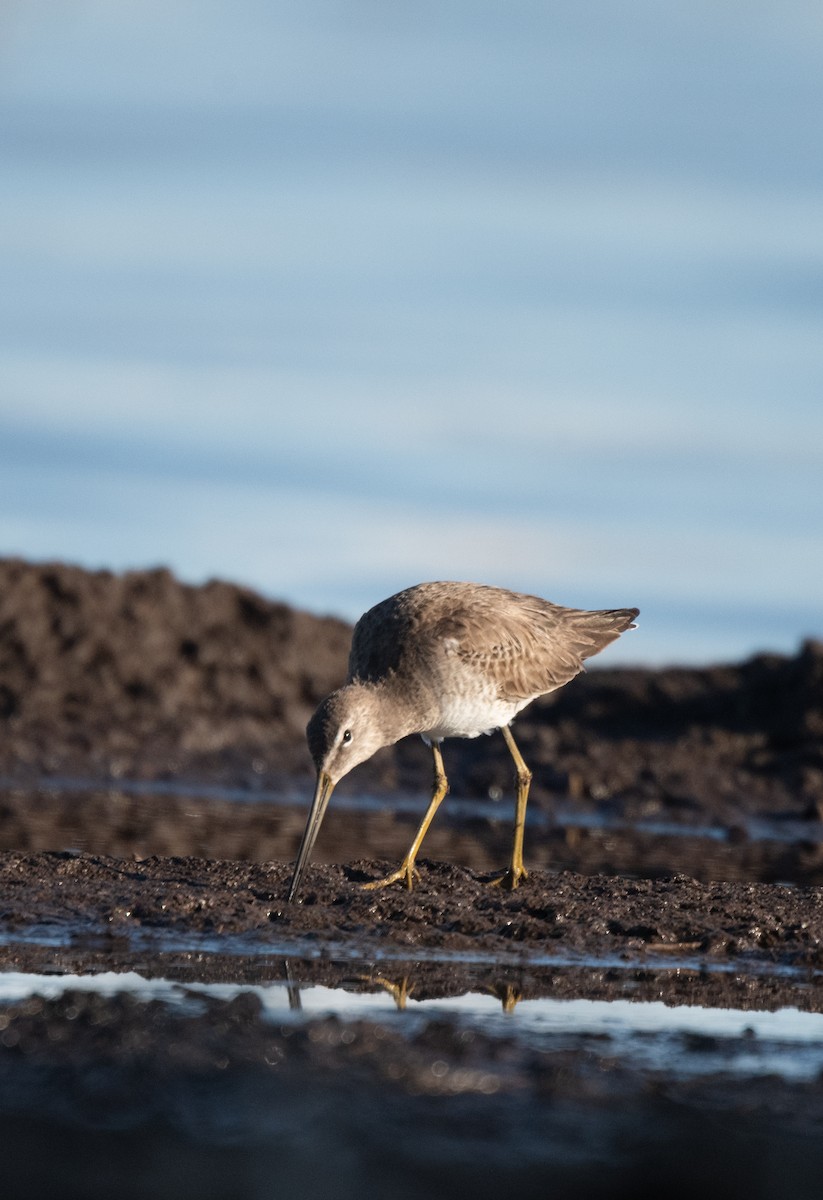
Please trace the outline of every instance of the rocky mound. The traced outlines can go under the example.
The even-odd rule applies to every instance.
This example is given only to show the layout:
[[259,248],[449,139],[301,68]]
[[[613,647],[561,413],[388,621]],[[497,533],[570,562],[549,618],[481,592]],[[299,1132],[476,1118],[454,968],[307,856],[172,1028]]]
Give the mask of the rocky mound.
[[33,565],[16,559],[0,561],[0,768],[9,773],[23,769],[51,773],[79,770],[96,774],[170,774],[243,764],[248,769],[309,770],[302,733],[313,708],[345,673],[350,630],[342,621],[314,617],[267,600],[250,590],[214,580],[201,587],[185,586],[164,569],[126,573],[92,572],[61,564]]

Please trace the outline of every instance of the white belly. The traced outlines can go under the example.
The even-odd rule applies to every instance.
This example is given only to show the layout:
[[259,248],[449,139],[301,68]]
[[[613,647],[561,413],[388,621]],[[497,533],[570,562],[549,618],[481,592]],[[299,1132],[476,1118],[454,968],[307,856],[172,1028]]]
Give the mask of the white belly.
[[529,703],[531,698],[514,701],[502,701],[490,687],[485,694],[474,687],[465,691],[458,689],[450,690],[447,696],[442,697],[438,719],[429,729],[422,731],[421,735],[426,742],[438,742],[445,738],[452,737],[474,738],[482,734],[487,734],[509,723],[519,711]]

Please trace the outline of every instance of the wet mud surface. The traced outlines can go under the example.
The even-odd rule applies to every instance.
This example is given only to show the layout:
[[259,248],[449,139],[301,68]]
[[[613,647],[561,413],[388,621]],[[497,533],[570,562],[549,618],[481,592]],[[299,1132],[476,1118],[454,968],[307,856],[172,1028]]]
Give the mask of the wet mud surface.
[[[793,657],[764,654],[746,663],[695,670],[594,670],[517,720],[518,742],[536,777],[525,840],[529,880],[513,894],[489,885],[510,851],[511,770],[501,738],[445,745],[452,791],[426,841],[415,891],[360,889],[397,865],[425,806],[430,756],[412,739],[361,767],[335,794],[297,904],[283,901],[312,786],[302,727],[317,701],[343,678],[350,630],[341,622],[300,614],[226,583],[186,589],[164,571],[119,576],[0,560],[0,1119],[4,1135],[0,1191],[5,1196],[450,1196],[692,1196],[816,1197],[823,1167],[823,1082],[812,1042],[803,1071],[803,1052],[752,1032],[762,1014],[823,1014],[823,645],[808,640]],[[664,1037],[640,1030],[628,1046],[612,1028],[541,1027],[534,1005],[625,1002],[694,1013],[697,1024]],[[701,1013],[744,1013],[733,1037],[701,1032]]]
[[[823,890],[814,887],[554,873],[537,868],[515,894],[489,886],[487,872],[424,859],[416,891],[364,892],[358,885],[391,865],[370,859],[343,865],[311,865],[301,903],[284,904],[290,865],[168,855],[134,859],[73,850],[0,854],[0,980],[32,980],[25,995],[0,1002],[0,1109],[5,1137],[0,1176],[4,1196],[262,1197],[286,1191],[313,1197],[382,1194],[447,1197],[464,1188],[483,1198],[514,1186],[523,1195],[618,1197],[658,1192],[676,1195],[816,1196],[820,1185],[823,1082],[818,1068],[798,1080],[774,1071],[774,1055],[793,1061],[798,1049],[770,1047],[752,1033],[721,1040],[696,1028],[676,1034],[675,1063],[657,1060],[656,1038],[640,1034],[640,1057],[612,1034],[569,1028],[536,1038],[521,1020],[536,1002],[606,1002],[747,1013],[823,1013]],[[310,1001],[323,988],[338,997],[384,997],[382,1014],[317,1011]],[[499,1022],[425,1009],[431,1001],[487,997]],[[147,984],[173,980],[173,999],[134,996],[127,984],[135,975]],[[276,987],[288,998],[274,1014],[264,1008],[259,992]],[[742,1052],[756,1063],[742,1078],[735,1065]],[[82,981],[116,980],[99,994]]]
[[684,876],[655,881],[535,871],[515,893],[489,884],[489,876],[441,863],[420,862],[421,879],[413,892],[396,886],[373,892],[359,885],[384,875],[392,864],[366,861],[343,867],[313,866],[299,902],[284,902],[291,868],[286,864],[254,865],[205,859],[153,858],[135,862],[76,853],[0,854],[1,920],[6,933],[33,928],[48,936],[129,936],[138,931],[161,931],[181,937],[253,938],[257,946],[299,951],[308,944],[328,957],[341,949],[359,958],[411,948],[421,954],[436,952],[503,960],[557,957],[641,959],[648,954],[698,954],[707,962],[767,963],[823,970],[823,889],[736,883],[703,884]]

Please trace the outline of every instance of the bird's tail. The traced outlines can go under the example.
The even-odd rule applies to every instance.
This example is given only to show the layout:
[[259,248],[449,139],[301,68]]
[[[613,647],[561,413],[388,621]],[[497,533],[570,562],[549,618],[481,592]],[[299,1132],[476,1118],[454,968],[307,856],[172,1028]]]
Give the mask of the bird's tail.
[[615,629],[615,637],[628,629],[636,627],[635,620],[640,611],[637,607],[628,609],[607,610],[597,611],[594,615],[603,619],[604,627]]
[[598,653],[627,630],[636,627],[635,619],[639,614],[639,608],[626,609],[583,611],[579,613],[579,619],[574,621],[580,640],[579,646],[582,658],[588,658]]

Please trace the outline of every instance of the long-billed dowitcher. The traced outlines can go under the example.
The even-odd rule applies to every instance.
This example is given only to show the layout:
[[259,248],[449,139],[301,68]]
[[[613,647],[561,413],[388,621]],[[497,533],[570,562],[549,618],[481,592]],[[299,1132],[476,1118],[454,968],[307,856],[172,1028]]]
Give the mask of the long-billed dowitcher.
[[515,715],[536,698],[559,688],[583,670],[583,661],[596,654],[634,624],[637,608],[588,611],[559,606],[537,597],[473,583],[437,582],[416,585],[381,602],[361,617],[354,630],[346,684],[323,700],[307,726],[308,745],[317,771],[316,787],[287,899],[294,899],[335,784],[357,765],[408,734],[418,733],[431,748],[434,760],[433,796],[410,848],[397,871],[364,887],[376,888],[401,880],[412,889],[416,857],[431,821],[449,788],[439,745],[446,736],[471,738],[500,728],[516,767],[517,793],[513,848],[509,867],[497,882],[514,889],[526,875],[522,853],[525,816],[531,775],[508,728]]

